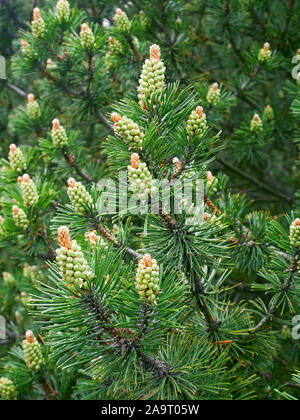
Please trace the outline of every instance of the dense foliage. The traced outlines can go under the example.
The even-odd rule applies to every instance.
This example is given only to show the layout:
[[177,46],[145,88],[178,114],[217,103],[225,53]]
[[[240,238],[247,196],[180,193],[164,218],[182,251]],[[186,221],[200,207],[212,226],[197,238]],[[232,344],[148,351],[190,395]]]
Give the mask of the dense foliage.
[[[300,0],[156,0],[150,1],[60,0],[0,0],[0,53],[6,58],[6,79],[0,79],[0,272],[0,314],[5,318],[6,334],[0,338],[0,399],[229,399],[300,399],[299,365],[300,259],[299,165],[300,65]],[[204,210],[182,199],[180,212],[157,199],[156,181],[203,185]],[[121,185],[128,188],[131,206],[121,208],[122,193],[116,201],[110,186],[116,185],[122,170],[129,173]],[[178,192],[176,187],[167,189],[174,201]],[[134,211],[139,203],[145,211]]]

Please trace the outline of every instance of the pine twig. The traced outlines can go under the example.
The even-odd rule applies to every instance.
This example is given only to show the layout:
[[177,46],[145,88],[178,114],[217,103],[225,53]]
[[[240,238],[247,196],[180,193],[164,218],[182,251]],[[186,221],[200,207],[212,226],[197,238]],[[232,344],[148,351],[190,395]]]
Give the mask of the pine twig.
[[230,164],[223,159],[219,157],[216,157],[216,161],[218,161],[221,165],[230,170],[236,173],[251,182],[256,185],[260,188],[281,199],[288,202],[288,203],[292,203],[293,199],[290,197],[277,190],[272,186],[270,186],[260,181],[254,177],[239,169]]
[[77,174],[84,180],[89,183],[93,182],[93,178],[89,175],[80,169],[78,165],[76,163],[76,159],[74,155],[75,154],[70,154],[68,153],[68,149],[66,146],[62,148],[63,157],[69,166],[74,168]]
[[289,268],[290,273],[289,274],[286,279],[282,285],[282,291],[273,304],[269,306],[267,312],[253,329],[250,330],[250,333],[253,334],[259,331],[272,317],[276,312],[279,304],[284,293],[288,292],[290,290],[294,273],[297,271],[297,266],[298,260],[297,262],[296,255],[298,254],[294,254],[292,262]]
[[113,244],[115,248],[122,249],[126,250],[125,251],[132,259],[137,260],[141,258],[143,256],[131,248],[128,247],[118,241],[112,233],[97,220],[95,222],[96,227],[98,231],[101,235],[103,237]]
[[23,90],[17,86],[8,82],[5,80],[3,81],[5,86],[9,89],[10,89],[16,93],[20,96],[25,97],[27,97],[27,93]]

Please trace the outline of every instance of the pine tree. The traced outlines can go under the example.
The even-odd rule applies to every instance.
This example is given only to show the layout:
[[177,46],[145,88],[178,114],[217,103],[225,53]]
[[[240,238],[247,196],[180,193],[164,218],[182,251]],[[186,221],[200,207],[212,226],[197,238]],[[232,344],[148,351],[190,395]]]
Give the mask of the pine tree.
[[[41,1],[32,11],[32,1],[0,2],[0,49],[6,60],[7,78],[0,81],[1,98],[0,230],[0,314],[6,319],[6,337],[0,340],[0,399],[161,399],[165,400],[248,399],[299,399],[299,344],[293,319],[300,309],[299,162],[298,158],[300,101],[298,78],[300,1],[215,0],[131,2],[63,0]],[[181,184],[203,187],[203,208],[183,197],[174,207]],[[122,208],[111,187],[126,169],[129,175],[121,180],[129,195],[128,206]],[[171,199],[168,203],[160,199],[156,181],[164,182]],[[97,182],[106,179],[105,188]]]

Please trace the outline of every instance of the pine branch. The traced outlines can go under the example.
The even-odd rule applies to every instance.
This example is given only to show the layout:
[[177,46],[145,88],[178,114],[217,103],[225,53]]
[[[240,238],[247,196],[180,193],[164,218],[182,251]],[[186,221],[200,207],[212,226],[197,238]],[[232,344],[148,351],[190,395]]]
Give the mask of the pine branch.
[[21,28],[25,30],[27,29],[27,25],[26,25],[18,19],[18,17],[14,11],[10,4],[10,0],[1,0],[1,2],[6,8],[15,25],[17,28]]
[[291,264],[288,270],[291,271],[282,285],[282,290],[273,304],[269,306],[267,313],[266,313],[254,328],[250,330],[250,333],[253,334],[259,331],[272,317],[276,312],[283,295],[288,292],[291,288],[293,277],[293,276],[297,270],[298,261],[296,257],[297,257],[298,253],[297,253],[293,255],[293,259]]
[[265,191],[269,192],[270,194],[290,203],[294,202],[293,201],[292,197],[287,196],[281,192],[277,190],[272,186],[270,186],[260,181],[251,175],[230,164],[220,157],[216,157],[216,160],[222,165],[226,168],[236,173],[249,181]]
[[10,89],[16,93],[20,96],[25,97],[27,97],[27,93],[23,90],[15,85],[10,83],[5,80],[1,80],[2,83],[9,89]]
[[[145,369],[150,369],[156,371],[161,378],[170,375],[172,368],[165,362],[157,359],[137,349],[139,346],[141,335],[136,336],[135,332],[131,329],[114,327],[107,311],[107,307],[102,300],[100,294],[96,290],[92,290],[86,298],[89,310],[95,317],[92,329],[97,330],[97,321],[100,321],[101,328],[111,335],[118,348],[120,348],[122,353],[125,353],[134,349],[139,357],[143,360]],[[145,334],[147,321],[144,326],[144,332]]]
[[114,129],[112,125],[99,108],[97,112],[100,121],[108,130],[111,134],[114,134]]
[[73,153],[70,154],[68,149],[65,145],[62,149],[62,153],[65,160],[69,166],[74,168],[77,174],[84,180],[89,183],[93,182],[93,178],[89,175],[80,169],[80,168],[76,163],[76,159]]
[[101,235],[101,236],[107,240],[112,243],[115,248],[125,250],[126,254],[128,254],[132,259],[137,260],[141,258],[143,256],[134,250],[119,242],[111,232],[105,227],[102,224],[99,220],[95,219],[94,222],[95,226],[97,230]]

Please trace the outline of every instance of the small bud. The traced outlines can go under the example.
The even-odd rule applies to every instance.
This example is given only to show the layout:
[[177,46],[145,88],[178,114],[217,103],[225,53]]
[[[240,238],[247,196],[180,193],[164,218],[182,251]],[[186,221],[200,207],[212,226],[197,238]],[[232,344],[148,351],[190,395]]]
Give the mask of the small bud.
[[40,108],[38,103],[35,99],[34,95],[31,93],[30,93],[27,98],[28,98],[27,109],[27,113],[28,117],[32,120],[37,120],[40,116]]
[[40,11],[40,10],[37,6],[35,9],[34,7],[33,14],[33,20],[35,21],[40,19],[41,18]]
[[23,40],[21,40],[21,50],[24,55],[29,56],[31,55],[32,51],[30,47],[30,45],[27,41]]
[[51,133],[52,141],[55,146],[62,147],[68,145],[68,138],[65,130],[63,126],[60,125],[60,121],[58,119],[54,119],[52,122],[52,131]]
[[95,39],[92,31],[86,23],[83,23],[81,27],[80,37],[81,39],[81,44],[83,48],[87,49],[91,49],[94,45],[94,43]]
[[124,52],[124,50],[122,42],[112,37],[109,37],[109,41],[110,49],[111,53],[115,55],[122,55]]
[[25,159],[22,152],[20,148],[18,148],[15,144],[11,144],[9,147],[9,155],[8,155],[10,163],[11,168],[18,172],[20,172],[26,169],[26,164]]
[[113,18],[113,19],[120,30],[121,31],[125,33],[131,32],[130,31],[131,24],[125,12],[118,8],[114,17]]
[[141,11],[139,12],[141,25],[145,31],[146,30],[150,27],[150,22],[148,18],[145,14],[145,12],[141,10]]
[[4,224],[5,220],[0,214],[0,236],[5,236],[5,229]]
[[150,60],[156,59],[154,60],[160,61],[160,57],[161,53],[160,48],[157,44],[153,44],[150,48]]
[[76,240],[71,241],[70,233],[68,228],[64,226],[59,228],[58,233],[60,248],[56,250],[56,259],[58,264],[60,268],[62,279],[67,283],[68,287],[72,287],[73,285],[77,285],[78,287],[86,289],[88,286],[86,280],[90,279],[93,275],[89,266],[83,254],[82,250],[80,246]]
[[292,223],[290,226],[290,233],[289,237],[291,246],[292,246],[295,248],[300,248],[300,219],[298,218],[296,218]]
[[51,58],[48,58],[47,61],[47,65],[46,67],[48,71],[50,71],[56,68],[56,65]]
[[150,99],[153,94],[161,92],[164,88],[165,67],[160,57],[160,47],[155,44],[150,47],[150,59],[148,59],[144,62],[142,72],[139,81],[138,94],[139,104],[143,109],[147,109],[146,98]]
[[138,147],[142,147],[144,137],[144,133],[140,129],[138,125],[134,121],[129,118],[125,116],[122,117],[114,111],[111,116],[112,120],[115,122],[114,127],[115,132],[120,136],[125,143],[134,148]]
[[131,164],[132,168],[138,169],[138,168],[140,164],[139,155],[136,153],[135,153],[131,155]]
[[22,323],[23,319],[23,318],[19,311],[15,311],[15,316],[16,320],[19,325]]
[[45,23],[41,16],[40,11],[40,9],[36,7],[33,11],[33,21],[31,22],[32,34],[38,38],[43,38],[45,34]]
[[17,393],[15,384],[9,379],[4,377],[0,377],[0,396],[6,400],[17,400]]
[[95,231],[90,231],[85,233],[85,239],[89,244],[92,250],[95,250],[98,244],[100,244],[100,246],[105,248],[106,249],[108,248],[107,243],[98,235],[97,235]]
[[11,273],[5,272],[2,273],[3,277],[3,280],[6,285],[13,285],[17,282],[16,281],[14,277]]
[[70,234],[69,229],[65,226],[61,226],[58,230],[58,240],[61,247],[64,247],[68,249],[71,249],[71,245],[72,243]]
[[24,357],[27,366],[31,369],[37,371],[41,369],[43,363],[43,359],[41,347],[37,340],[34,336],[32,331],[28,330],[26,333],[26,337],[24,341],[23,339],[22,345]]
[[24,174],[23,177],[18,177],[18,182],[20,186],[24,205],[29,206],[33,206],[37,204],[39,197],[37,192],[36,187],[32,179],[31,180],[28,174]]
[[80,214],[85,214],[87,210],[87,207],[89,207],[93,205],[93,200],[91,196],[87,191],[83,184],[82,183],[77,181],[76,182],[74,178],[69,178],[68,181],[68,190],[67,190],[69,198],[76,212]]
[[214,177],[211,171],[207,171],[206,175],[207,179],[206,182],[206,186],[208,190],[214,193],[217,192],[218,180],[216,177]]
[[273,108],[269,105],[267,105],[264,110],[264,116],[267,121],[272,121],[274,118],[274,113]]
[[34,265],[30,267],[30,274],[31,280],[33,284],[33,285],[37,286],[39,282],[41,282],[43,279],[43,274],[42,270],[39,270],[37,266]]
[[198,136],[203,134],[207,128],[206,114],[203,112],[203,108],[201,106],[197,106],[195,111],[192,111],[187,122],[187,126],[186,128],[187,132],[191,137],[195,137],[195,135],[199,135]]
[[203,214],[203,220],[204,222],[208,221],[211,217],[211,215],[209,213],[205,212]]
[[34,336],[32,331],[30,330],[29,329],[26,333],[26,339],[28,343],[33,343],[34,339]]
[[29,221],[26,214],[22,209],[15,205],[12,208],[12,214],[15,225],[19,228],[24,230],[28,227],[29,223]]
[[128,166],[128,171],[129,189],[135,194],[142,200],[146,200],[150,194],[151,195],[154,192],[155,188],[153,184],[153,180],[151,175],[145,163],[141,162],[137,153],[133,153],[131,156],[131,165]]
[[69,20],[70,16],[70,5],[68,1],[66,0],[58,0],[56,7],[56,15],[59,21],[61,22],[65,21],[66,22]]
[[20,295],[21,301],[24,306],[28,306],[28,305],[30,301],[30,300],[26,292],[21,292]]
[[139,262],[136,275],[136,288],[141,298],[146,300],[150,304],[156,303],[158,294],[160,290],[159,283],[159,267],[155,259],[152,259],[151,254],[146,254]]
[[270,44],[267,42],[265,42],[263,48],[259,50],[258,59],[261,63],[262,62],[268,61],[271,57],[272,51],[270,49]]
[[250,131],[254,133],[255,134],[257,134],[263,130],[263,124],[261,119],[259,115],[258,114],[254,114],[253,118],[250,124]]
[[213,104],[211,105],[216,105],[220,100],[221,91],[220,91],[218,83],[213,83],[208,91],[207,95],[207,99],[208,103]]

